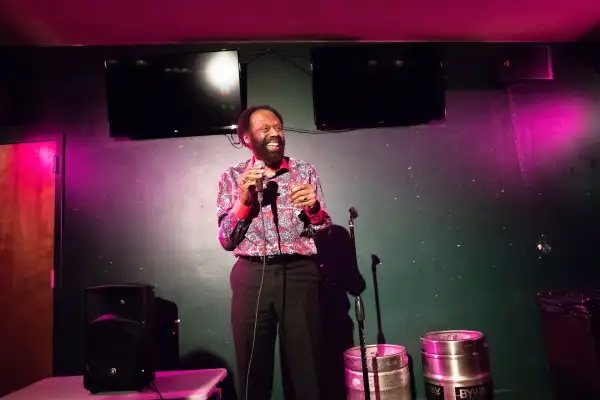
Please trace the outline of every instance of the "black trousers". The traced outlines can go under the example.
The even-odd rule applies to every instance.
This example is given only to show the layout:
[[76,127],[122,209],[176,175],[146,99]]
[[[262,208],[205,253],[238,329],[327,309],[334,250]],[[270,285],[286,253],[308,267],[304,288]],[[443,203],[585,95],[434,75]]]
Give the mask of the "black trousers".
[[[319,400],[319,317],[318,313],[319,273],[316,265],[310,257],[292,256],[278,264],[266,264],[261,289],[262,263],[239,258],[234,266],[230,277],[232,290],[231,319],[237,363],[238,400],[269,400],[272,394],[276,336],[279,334],[283,386],[286,400]],[[252,348],[254,334],[254,351]],[[251,359],[250,370],[247,369]],[[246,398],[246,381],[248,385]],[[259,292],[260,300],[257,307]]]

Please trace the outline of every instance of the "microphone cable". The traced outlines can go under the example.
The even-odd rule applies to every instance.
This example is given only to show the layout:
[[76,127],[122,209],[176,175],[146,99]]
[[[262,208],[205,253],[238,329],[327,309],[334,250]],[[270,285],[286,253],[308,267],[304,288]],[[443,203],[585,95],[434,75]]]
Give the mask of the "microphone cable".
[[265,218],[263,210],[263,192],[259,190],[258,194],[259,212],[262,225],[263,247],[261,280],[257,296],[254,320],[253,335],[250,354],[246,373],[245,396],[244,400],[248,400],[248,392],[250,372],[254,353],[257,330],[257,326],[260,300],[264,281],[266,266],[267,249],[266,238],[267,240]]

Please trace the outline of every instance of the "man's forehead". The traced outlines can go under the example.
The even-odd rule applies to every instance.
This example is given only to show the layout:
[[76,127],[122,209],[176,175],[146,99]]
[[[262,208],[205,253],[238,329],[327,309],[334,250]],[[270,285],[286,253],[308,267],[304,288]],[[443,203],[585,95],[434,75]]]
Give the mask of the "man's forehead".
[[272,112],[268,110],[258,110],[252,114],[251,118],[251,122],[254,124],[271,124],[280,123],[279,118]]

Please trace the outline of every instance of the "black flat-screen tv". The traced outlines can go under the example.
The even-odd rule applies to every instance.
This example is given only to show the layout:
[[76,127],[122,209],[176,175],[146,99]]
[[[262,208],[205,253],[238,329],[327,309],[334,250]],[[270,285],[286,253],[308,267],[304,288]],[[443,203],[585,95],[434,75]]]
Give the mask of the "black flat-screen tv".
[[206,135],[231,132],[235,130],[239,113],[246,107],[245,78],[240,66],[237,50],[179,54],[157,55],[142,57],[113,59],[105,61],[107,102],[110,136],[140,138],[153,138]]
[[417,125],[445,118],[445,79],[440,48],[436,44],[420,43],[397,43],[389,44],[360,43],[356,44],[327,44],[313,47],[311,52],[313,97],[315,124],[318,130],[335,130]]

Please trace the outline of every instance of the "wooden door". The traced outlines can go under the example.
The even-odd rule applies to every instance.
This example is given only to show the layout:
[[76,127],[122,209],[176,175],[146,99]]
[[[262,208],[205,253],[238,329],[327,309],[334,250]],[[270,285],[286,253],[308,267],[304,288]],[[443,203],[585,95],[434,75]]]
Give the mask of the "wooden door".
[[0,397],[34,382],[52,375],[53,339],[53,287],[55,220],[56,142],[38,142],[31,143],[0,145]]

